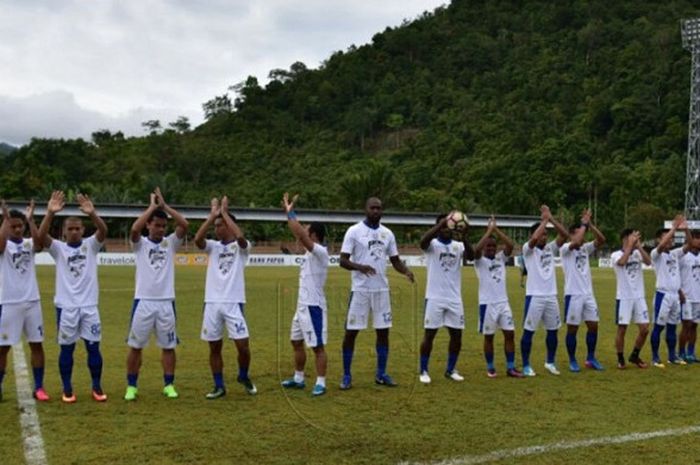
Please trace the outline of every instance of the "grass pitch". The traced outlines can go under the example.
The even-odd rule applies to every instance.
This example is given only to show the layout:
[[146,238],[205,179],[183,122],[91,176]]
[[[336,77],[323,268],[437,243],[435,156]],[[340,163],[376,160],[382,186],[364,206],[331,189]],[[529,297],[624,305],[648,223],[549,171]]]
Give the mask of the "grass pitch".
[[[418,349],[422,335],[422,316],[425,269],[415,269],[418,283],[414,286],[392,271],[390,275],[394,315],[388,371],[400,385],[395,390],[374,385],[374,331],[363,331],[358,338],[353,371],[354,389],[343,393],[336,388],[342,372],[341,344],[350,277],[347,271],[331,269],[327,287],[329,306],[329,390],[326,396],[311,399],[309,386],[305,391],[283,391],[278,382],[292,373],[292,351],[287,337],[295,306],[298,268],[247,268],[247,316],[251,334],[252,377],[260,393],[249,397],[234,380],[237,373],[235,348],[228,342],[225,351],[227,397],[211,402],[203,398],[211,387],[207,344],[199,339],[205,268],[178,268],[176,278],[179,345],[176,382],[181,398],[173,401],[161,397],[162,377],[158,351],[154,343],[145,350],[137,403],[122,401],[125,385],[126,336],[133,294],[133,267],[102,267],[100,271],[104,366],[103,385],[110,398],[104,405],[92,402],[84,347],[78,346],[73,378],[78,404],[61,404],[53,297],[53,267],[38,267],[45,316],[47,365],[45,385],[53,401],[37,406],[49,464],[201,464],[255,463],[259,464],[396,463],[402,461],[431,461],[483,454],[496,450],[688,426],[699,423],[694,391],[700,376],[699,366],[617,370],[614,346],[614,278],[612,270],[594,269],[594,285],[602,316],[598,354],[607,371],[569,374],[562,328],[557,359],[563,374],[557,378],[544,372],[544,330],[537,331],[531,358],[538,377],[522,380],[506,379],[501,335],[496,338],[497,379],[486,379],[481,337],[476,333],[477,313],[476,279],[472,269],[464,269],[463,280],[467,324],[458,368],[467,378],[463,384],[443,379],[448,335],[439,331],[430,365],[433,383],[426,387],[417,381]],[[563,451],[507,460],[511,463],[637,463],[641,456],[653,462],[692,461],[697,457],[696,435]],[[0,464],[24,463],[11,359],[4,386],[5,400],[1,404]],[[518,269],[509,269],[509,292],[520,338],[524,292],[519,286]],[[649,305],[653,289],[653,273],[646,272],[646,286]],[[585,343],[582,332],[579,337],[579,363],[584,359]],[[309,352],[306,374],[313,381],[313,355]],[[626,348],[630,348],[636,329],[629,330]],[[649,360],[648,341],[642,355]]]

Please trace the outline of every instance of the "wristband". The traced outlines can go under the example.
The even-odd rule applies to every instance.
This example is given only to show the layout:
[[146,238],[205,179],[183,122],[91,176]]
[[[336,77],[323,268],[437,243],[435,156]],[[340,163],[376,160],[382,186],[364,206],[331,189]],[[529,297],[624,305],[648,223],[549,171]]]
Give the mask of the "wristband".
[[290,220],[295,220],[297,219],[297,215],[295,211],[292,210],[287,213],[287,218]]

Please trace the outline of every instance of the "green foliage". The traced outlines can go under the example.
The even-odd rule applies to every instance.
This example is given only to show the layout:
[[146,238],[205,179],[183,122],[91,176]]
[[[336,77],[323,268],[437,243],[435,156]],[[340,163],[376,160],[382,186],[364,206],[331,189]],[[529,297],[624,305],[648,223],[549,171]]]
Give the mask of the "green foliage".
[[572,0],[562,2],[454,0],[450,5],[375,35],[370,44],[334,53],[316,70],[298,62],[285,69],[273,69],[264,87],[252,76],[203,104],[206,122],[193,130],[182,117],[164,130],[157,120],[143,123],[148,135],[133,139],[103,131],[93,134],[93,142],[35,140],[7,157],[11,168],[0,173],[0,196],[19,198],[44,195],[53,187],[89,185],[96,197],[146,199],[145,194],[157,182],[165,183],[178,202],[206,203],[211,194],[227,192],[237,205],[277,206],[283,190],[304,192],[305,207],[357,208],[367,195],[382,195],[392,209],[444,211],[457,204],[470,211],[532,215],[543,202],[574,217],[585,207],[592,206],[598,222],[607,232],[671,217],[683,207],[684,161],[687,135],[689,54],[680,47],[679,19],[698,14],[692,2]]

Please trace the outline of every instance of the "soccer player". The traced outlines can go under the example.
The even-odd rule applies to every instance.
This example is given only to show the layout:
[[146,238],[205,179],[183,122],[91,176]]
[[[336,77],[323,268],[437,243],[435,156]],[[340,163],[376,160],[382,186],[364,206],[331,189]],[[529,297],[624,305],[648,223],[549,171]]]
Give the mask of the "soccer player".
[[327,341],[327,307],[324,289],[329,261],[329,257],[326,247],[322,244],[325,238],[326,229],[324,224],[314,222],[305,227],[300,224],[294,211],[294,204],[299,196],[294,196],[290,202],[289,193],[283,195],[283,206],[288,219],[288,227],[306,251],[300,268],[298,302],[291,328],[291,342],[294,353],[295,372],[292,378],[282,381],[282,387],[302,389],[305,387],[304,374],[306,355],[304,343],[314,351],[317,377],[312,393],[313,397],[323,395],[326,391],[326,381],[327,359],[325,348]]
[[[494,363],[494,336],[497,329],[501,329],[504,336],[504,345],[507,368],[507,376],[517,378],[523,378],[523,374],[515,368],[515,351],[514,332],[515,328],[506,288],[506,260],[513,252],[513,241],[497,227],[495,218],[491,216],[486,231],[475,247],[475,255],[474,266],[479,282],[479,330],[484,336],[484,354],[487,366],[487,376],[494,379],[497,375]],[[504,245],[504,249],[499,252],[495,235]]]
[[[176,328],[174,277],[174,265],[175,253],[183,243],[189,223],[182,215],[166,203],[158,187],[150,196],[150,205],[131,226],[130,239],[135,256],[136,269],[135,280],[135,298],[132,311],[130,328],[127,343],[130,348],[127,359],[127,387],[124,399],[128,401],[135,401],[138,394],[137,383],[142,357],[142,349],[147,345],[151,332],[155,333],[158,345],[162,350],[161,362],[164,374],[164,382],[163,395],[171,399],[179,396],[174,386],[176,359],[175,348],[178,342]],[[175,232],[166,236],[169,214],[176,223]],[[148,236],[142,237],[144,225],[148,232]]]
[[[558,341],[557,332],[561,324],[557,295],[556,274],[554,264],[554,256],[568,237],[568,233],[564,227],[552,217],[549,207],[541,205],[541,221],[531,226],[531,235],[529,241],[523,245],[524,262],[528,272],[526,287],[524,331],[521,340],[521,350],[523,362],[523,374],[528,377],[537,375],[529,363],[533,335],[541,321],[547,331],[546,340],[547,355],[544,366],[547,371],[554,375],[560,375],[555,363],[555,357]],[[558,233],[556,238],[548,243],[547,228],[548,223],[552,224]]]
[[89,198],[81,193],[77,195],[80,210],[91,219],[96,228],[95,234],[84,239],[85,228],[81,219],[76,217],[67,217],[63,223],[63,233],[65,242],[50,237],[49,230],[55,215],[63,209],[65,204],[65,194],[61,191],[54,191],[47,205],[47,211],[39,230],[39,235],[42,245],[47,249],[56,262],[55,294],[54,303],[56,307],[58,332],[58,342],[60,346],[59,370],[63,385],[62,402],[75,404],[76,400],[72,384],[73,356],[77,339],[83,338],[87,354],[87,364],[92,378],[92,396],[95,401],[103,402],[108,399],[101,386],[101,376],[103,362],[99,347],[101,336],[101,326],[98,304],[99,291],[97,269],[97,255],[103,244],[107,233],[107,226],[97,213],[93,204]]
[[650,339],[652,354],[652,365],[658,368],[666,368],[660,358],[659,351],[661,332],[666,328],[666,340],[668,351],[668,363],[686,365],[686,361],[676,355],[675,349],[676,343],[676,327],[680,320],[680,310],[681,280],[679,263],[687,249],[683,247],[671,249],[676,231],[684,224],[685,220],[682,215],[677,215],[672,224],[671,229],[667,231],[661,230],[657,231],[656,238],[657,244],[650,254],[656,275],[656,292],[654,302],[654,324]]
[[639,356],[649,331],[649,322],[648,309],[645,299],[644,280],[642,264],[651,265],[651,259],[648,253],[642,247],[641,236],[639,232],[631,229],[624,229],[621,233],[622,249],[613,253],[611,257],[616,277],[616,319],[618,326],[616,338],[616,346],[619,370],[626,368],[624,353],[624,341],[627,328],[630,323],[636,323],[638,327],[638,334],[629,361],[641,368],[647,368],[647,364]]
[[379,223],[384,209],[381,200],[372,196],[366,202],[365,209],[366,219],[352,226],[347,230],[341,247],[340,266],[351,271],[352,286],[349,303],[343,343],[343,361],[344,373],[340,386],[341,391],[352,387],[351,367],[355,342],[359,330],[366,329],[370,311],[376,334],[377,367],[375,379],[376,384],[391,387],[398,386],[386,372],[389,348],[389,330],[392,325],[392,315],[386,267],[387,256],[395,270],[414,282],[414,275],[400,259],[394,235],[389,229]]
[[697,326],[700,321],[700,230],[686,230],[686,245],[687,252],[680,261],[681,282],[682,286],[681,295],[681,307],[682,329],[679,341],[679,356],[689,363],[697,362],[695,351],[695,345],[697,333]]
[[467,228],[459,231],[462,240],[453,240],[453,231],[447,227],[448,214],[439,215],[435,225],[424,234],[419,244],[426,257],[427,279],[424,315],[424,336],[420,349],[420,382],[428,384],[432,381],[427,370],[434,339],[439,328],[446,327],[449,333],[448,357],[445,377],[455,381],[463,381],[464,377],[455,369],[462,342],[462,331],[464,327],[464,311],[461,292],[461,271],[463,263],[474,257],[473,250],[467,239]]
[[[200,227],[195,236],[194,241],[197,247],[208,255],[208,260],[201,339],[209,343],[210,355],[210,366],[214,382],[214,389],[206,395],[206,399],[216,399],[226,394],[223,372],[224,365],[222,355],[224,327],[237,348],[239,369],[237,381],[242,384],[250,396],[258,393],[248,374],[250,365],[249,330],[244,316],[245,294],[245,285],[244,270],[250,251],[250,245],[228,211],[228,199],[225,195],[220,202],[214,198],[211,202],[211,210],[207,219]],[[216,240],[206,240],[206,234],[213,223]]]
[[[44,336],[42,311],[35,269],[34,257],[42,248],[37,229],[33,219],[34,201],[31,201],[24,213],[16,210],[9,210],[3,200],[1,204],[3,216],[3,221],[0,227],[0,277],[2,285],[0,289],[0,400],[2,400],[2,381],[6,370],[7,356],[12,345],[19,343],[23,332],[30,347],[34,381],[34,398],[41,402],[51,400],[43,387],[45,358],[42,344]],[[24,239],[24,231],[29,226],[31,239]]]
[[[580,222],[570,227],[570,240],[561,247],[560,252],[565,279],[565,319],[567,326],[566,345],[569,358],[569,371],[576,373],[581,371],[576,358],[577,334],[580,323],[584,320],[587,327],[586,342],[587,348],[586,367],[596,370],[604,370],[595,355],[598,333],[599,311],[593,292],[589,257],[604,244],[606,239],[599,229],[591,221],[591,210],[585,210]],[[589,229],[594,235],[594,241],[585,242],[585,234]]]

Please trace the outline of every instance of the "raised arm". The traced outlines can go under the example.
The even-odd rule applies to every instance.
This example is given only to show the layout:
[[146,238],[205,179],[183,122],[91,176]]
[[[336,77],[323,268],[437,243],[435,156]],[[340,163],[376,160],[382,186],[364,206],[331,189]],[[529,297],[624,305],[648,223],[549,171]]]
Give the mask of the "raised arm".
[[421,249],[425,251],[429,248],[431,242],[438,234],[440,230],[446,227],[447,220],[447,216],[446,216],[433,226],[429,230],[425,232],[420,241],[419,245]]
[[468,234],[469,226],[465,227],[465,228],[458,230],[461,239],[464,245],[464,250],[462,258],[462,262],[463,266],[466,266],[468,261],[475,259],[475,252],[473,247],[469,240]]
[[0,254],[4,253],[6,247],[7,239],[9,236],[9,227],[10,229],[9,221],[10,217],[9,214],[9,210],[4,199],[0,200],[0,206],[2,210],[2,223],[0,226]]
[[91,219],[96,228],[96,232],[95,235],[98,242],[103,243],[106,238],[108,229],[106,224],[102,218],[97,213],[93,203],[87,195],[78,192],[77,197],[80,210]]
[[623,253],[619,260],[617,261],[616,265],[621,266],[625,266],[627,263],[631,254],[632,254],[636,247],[639,236],[632,233],[623,239]]
[[300,224],[294,211],[294,206],[299,196],[298,194],[293,196],[291,200],[289,198],[289,194],[285,192],[282,200],[282,204],[288,220],[288,227],[297,240],[301,242],[305,249],[312,253],[314,247],[314,243],[309,236],[305,228]]
[[514,247],[514,244],[511,238],[507,235],[497,226],[495,222],[495,217],[494,220],[494,232],[504,245],[504,255],[509,256],[511,255]]
[[65,205],[65,194],[61,191],[53,191],[53,192],[47,205],[46,213],[39,227],[38,234],[40,243],[45,247],[50,247],[53,239],[49,234],[50,228],[56,213],[57,213],[63,209]]
[[588,225],[588,229],[593,233],[595,238],[594,241],[596,249],[598,249],[604,245],[606,241],[606,239],[602,232],[592,223],[589,218]]
[[490,219],[489,219],[487,227],[483,235],[477,243],[474,248],[474,258],[479,260],[482,256],[483,250],[489,237],[493,234],[496,228],[495,219],[492,215]]
[[542,205],[540,209],[541,213],[541,220],[539,225],[536,229],[531,235],[528,244],[531,249],[535,247],[540,237],[544,234],[546,234],[546,230],[547,224],[551,218],[551,213],[549,209],[546,205]]
[[248,246],[248,243],[242,231],[229,214],[228,209],[229,204],[228,197],[224,196],[221,203],[221,212],[222,218],[226,224],[232,231],[240,248],[245,250]]
[[136,219],[132,225],[130,233],[130,239],[132,243],[136,243],[140,241],[142,231],[146,225],[148,219],[158,207],[158,201],[155,193],[150,193],[150,203],[147,209]]
[[185,217],[176,210],[168,205],[165,201],[159,187],[156,187],[155,194],[161,207],[167,213],[172,217],[176,224],[175,231],[176,236],[180,239],[184,238],[187,232],[189,224]]
[[651,265],[652,262],[649,254],[644,250],[641,238],[641,235],[639,231],[634,231],[634,233],[632,233],[636,235],[636,240],[635,242],[637,250],[639,250],[640,254],[641,254],[643,263],[647,265]]
[[675,236],[675,233],[685,220],[682,215],[677,215],[674,219],[672,223],[671,227],[661,238],[656,248],[657,252],[661,250],[664,250],[671,245]]
[[561,247],[566,241],[569,238],[569,234],[565,227],[560,223],[550,214],[549,221],[554,227],[558,234],[556,240],[557,247]]
[[194,237],[194,241],[196,246],[201,250],[206,249],[206,234],[209,229],[219,215],[221,210],[220,211],[219,203],[218,199],[212,198],[210,203],[211,207],[210,212],[207,218],[200,226]]
[[33,248],[35,252],[39,252],[43,249],[43,245],[41,242],[38,229],[35,223],[34,218],[35,201],[32,199],[27,207],[25,211],[25,215],[27,223],[33,243]]

